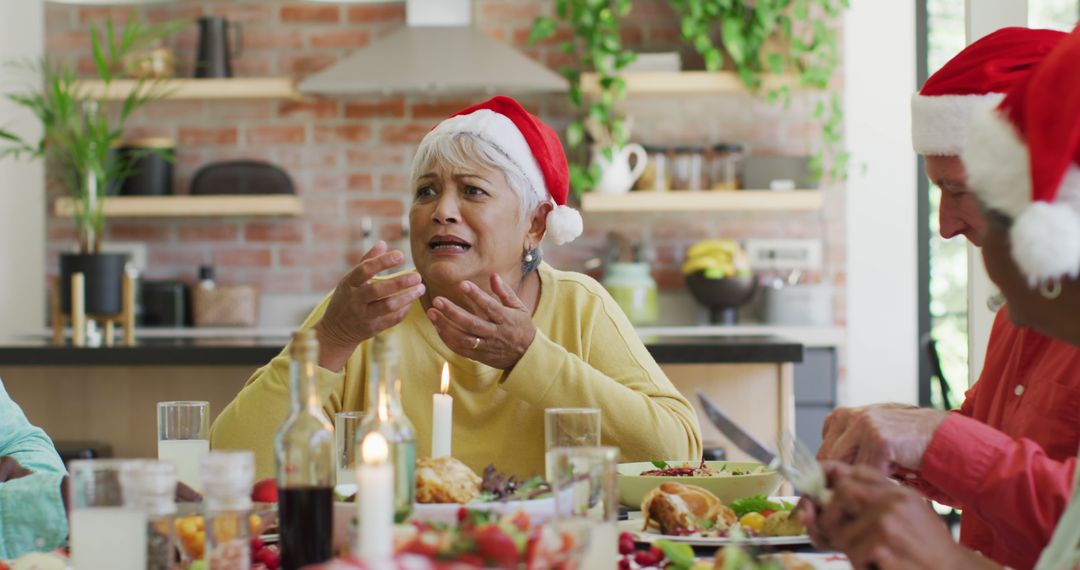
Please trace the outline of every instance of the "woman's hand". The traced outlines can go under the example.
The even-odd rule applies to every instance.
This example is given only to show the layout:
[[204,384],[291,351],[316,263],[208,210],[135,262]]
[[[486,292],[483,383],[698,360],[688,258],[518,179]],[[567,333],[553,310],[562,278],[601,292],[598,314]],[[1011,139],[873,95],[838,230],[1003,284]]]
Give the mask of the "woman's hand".
[[831,460],[872,467],[886,474],[891,474],[899,467],[914,471],[920,470],[925,452],[937,429],[947,416],[947,412],[936,410],[891,404],[879,404],[856,408],[837,408],[826,419],[823,429],[823,441],[816,456],[823,460]]
[[498,298],[491,296],[469,281],[460,283],[460,289],[473,306],[471,312],[443,297],[435,297],[427,314],[444,343],[455,352],[491,367],[508,371],[512,369],[528,349],[535,337],[536,329],[529,310],[497,274],[490,277],[491,288]]
[[405,261],[401,251],[386,251],[387,245],[380,240],[364,257],[339,283],[333,293],[323,316],[315,326],[320,344],[319,366],[335,371],[340,370],[355,350],[359,343],[401,322],[408,313],[411,303],[426,291],[418,273],[412,272],[386,280],[372,281],[373,277],[380,272],[398,265]]

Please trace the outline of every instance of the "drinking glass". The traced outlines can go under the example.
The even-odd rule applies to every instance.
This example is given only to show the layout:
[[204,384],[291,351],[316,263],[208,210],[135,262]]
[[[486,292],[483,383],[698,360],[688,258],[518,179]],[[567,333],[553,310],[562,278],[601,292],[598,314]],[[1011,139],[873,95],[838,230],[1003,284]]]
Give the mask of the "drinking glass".
[[335,490],[341,495],[349,496],[356,493],[357,487],[357,477],[356,472],[357,454],[359,442],[357,438],[360,426],[366,414],[361,411],[343,411],[335,414],[336,467],[337,473]]
[[209,453],[209,422],[210,418],[209,401],[171,401],[157,403],[158,460],[173,461],[176,466],[178,480],[197,491],[201,491],[199,468],[202,458]]
[[601,421],[601,411],[596,408],[547,408],[545,412],[545,453],[546,475],[549,482],[553,480],[551,454],[553,449],[561,447],[595,447],[600,445]]
[[557,530],[572,537],[581,558],[578,567],[599,570],[613,570],[617,567],[618,545],[616,522],[618,517],[618,494],[616,472],[618,457],[618,449],[614,447],[557,447],[551,453],[553,479],[551,480],[556,506],[555,526]]
[[70,543],[72,566],[77,570],[90,570],[101,568],[120,570],[146,570],[148,516],[141,506],[131,472],[142,468],[138,460],[94,459],[72,461],[69,466],[70,472]]

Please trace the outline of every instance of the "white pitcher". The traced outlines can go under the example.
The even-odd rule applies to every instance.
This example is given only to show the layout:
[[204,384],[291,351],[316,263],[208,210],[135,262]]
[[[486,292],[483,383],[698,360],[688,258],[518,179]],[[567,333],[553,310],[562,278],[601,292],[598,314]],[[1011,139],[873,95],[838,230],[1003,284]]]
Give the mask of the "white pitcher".
[[[628,192],[642,174],[646,166],[647,154],[641,145],[634,143],[630,143],[621,148],[612,149],[612,158],[609,162],[601,148],[594,148],[592,158],[593,164],[600,165],[600,178],[593,190],[600,193],[619,194]],[[632,155],[635,159],[633,167],[629,164]]]

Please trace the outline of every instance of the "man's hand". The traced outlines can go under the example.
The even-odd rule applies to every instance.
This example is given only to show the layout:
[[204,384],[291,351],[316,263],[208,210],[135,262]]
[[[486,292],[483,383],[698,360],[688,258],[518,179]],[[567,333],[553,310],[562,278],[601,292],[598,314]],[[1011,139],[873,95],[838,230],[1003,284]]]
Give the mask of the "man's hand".
[[947,412],[892,404],[883,404],[854,408],[837,408],[826,419],[823,429],[823,441],[818,453],[818,459],[843,462],[855,465],[865,465],[887,474],[892,474],[899,468],[915,471],[920,470],[925,452],[937,428],[947,416]]
[[16,459],[10,456],[0,457],[0,483],[24,477],[33,473],[26,469],[21,466]]

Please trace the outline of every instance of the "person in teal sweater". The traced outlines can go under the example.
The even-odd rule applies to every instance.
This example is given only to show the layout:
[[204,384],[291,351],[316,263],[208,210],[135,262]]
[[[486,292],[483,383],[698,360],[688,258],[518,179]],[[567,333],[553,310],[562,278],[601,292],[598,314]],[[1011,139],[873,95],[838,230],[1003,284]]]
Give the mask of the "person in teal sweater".
[[64,545],[68,532],[68,527],[63,488],[67,472],[52,442],[43,430],[29,423],[21,408],[11,399],[0,381],[0,560],[14,559],[30,551],[51,551]]

